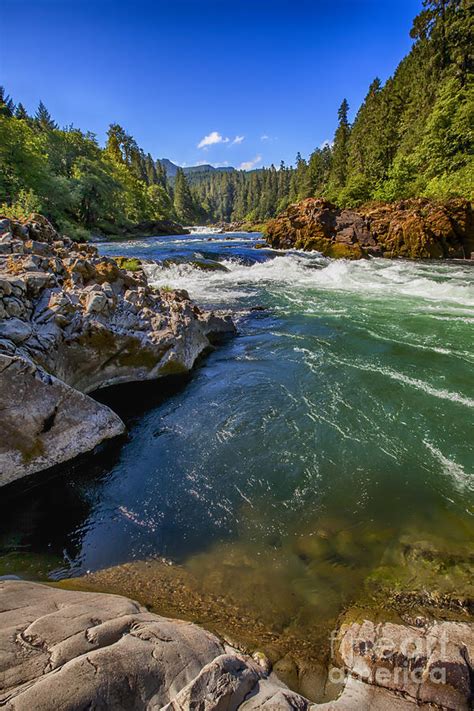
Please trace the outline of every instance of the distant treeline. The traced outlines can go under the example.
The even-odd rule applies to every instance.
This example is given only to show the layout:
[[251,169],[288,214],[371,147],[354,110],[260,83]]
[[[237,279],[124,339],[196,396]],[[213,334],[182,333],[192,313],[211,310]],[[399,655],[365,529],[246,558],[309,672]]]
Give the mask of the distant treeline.
[[414,20],[412,31],[414,46],[385,85],[375,78],[352,124],[348,120],[349,107],[345,99],[341,104],[333,143],[316,149],[307,161],[298,154],[294,168],[282,165],[253,171],[198,171],[187,178],[180,168],[170,180],[162,163],[143,151],[119,124],[110,125],[106,147],[100,148],[94,134],[71,127],[59,128],[42,102],[33,116],[0,89],[0,212],[20,217],[34,210],[42,211],[62,230],[78,238],[93,232],[113,233],[125,226],[147,219],[174,218],[184,223],[241,220],[261,221],[274,216],[292,202],[311,196],[324,196],[341,205],[355,206],[373,199],[387,201],[421,195],[443,198],[458,194],[473,199],[473,147],[474,105],[473,76],[473,14],[470,0],[425,0],[423,10]]

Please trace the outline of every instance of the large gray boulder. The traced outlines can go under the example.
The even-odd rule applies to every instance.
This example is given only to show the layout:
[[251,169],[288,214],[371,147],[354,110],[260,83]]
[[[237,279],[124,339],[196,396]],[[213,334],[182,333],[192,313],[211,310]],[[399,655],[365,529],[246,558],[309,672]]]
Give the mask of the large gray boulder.
[[108,408],[49,374],[29,360],[21,357],[0,354],[0,389],[2,404],[0,411],[0,470],[1,476],[0,483],[5,484],[43,468],[66,461],[72,457],[92,449],[102,441],[122,434],[125,428],[120,418]]
[[[133,271],[120,268],[115,260],[101,257],[92,245],[75,243],[57,234],[49,222],[40,215],[33,215],[26,223],[0,219],[0,243],[9,247],[7,252],[0,252],[0,357],[0,402],[7,404],[0,411],[0,425],[3,431],[0,453],[0,486],[22,477],[52,466],[92,449],[100,442],[121,433],[124,427],[119,418],[84,394],[114,384],[156,379],[171,374],[187,373],[217,335],[235,330],[231,318],[202,311],[191,302],[186,291],[152,290],[143,269],[133,263]],[[53,426],[41,430],[41,423],[53,416]],[[15,366],[8,365],[13,357]]]
[[190,623],[166,619],[150,613],[136,602],[114,595],[66,591],[47,586],[22,581],[0,580],[0,706],[12,711],[69,711],[81,709],[112,709],[116,711],[135,709],[235,709],[252,690],[259,679],[265,677],[265,669],[251,658],[226,649],[217,637]]

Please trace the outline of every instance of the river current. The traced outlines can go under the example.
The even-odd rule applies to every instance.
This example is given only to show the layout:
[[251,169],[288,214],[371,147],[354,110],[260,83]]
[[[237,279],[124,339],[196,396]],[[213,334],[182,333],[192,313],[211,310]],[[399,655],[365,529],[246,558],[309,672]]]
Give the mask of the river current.
[[474,319],[474,271],[471,264],[396,260],[332,261],[314,253],[281,253],[255,248],[260,236],[247,234],[220,235],[202,232],[185,237],[152,238],[98,245],[102,254],[134,256],[148,260],[146,270],[153,285],[185,288],[199,305],[233,311],[239,335],[226,341],[201,362],[186,384],[147,394],[146,407],[129,415],[130,436],[110,458],[78,467],[0,507],[0,572],[50,579],[70,577],[128,561],[161,557],[183,565],[207,588],[221,595],[233,595],[282,629],[292,625],[305,629],[316,619],[335,619],[343,609],[368,594],[368,584],[382,580],[409,588],[437,590],[445,594],[465,593],[467,562],[472,551],[474,486],[472,445],[474,397],[472,331]]

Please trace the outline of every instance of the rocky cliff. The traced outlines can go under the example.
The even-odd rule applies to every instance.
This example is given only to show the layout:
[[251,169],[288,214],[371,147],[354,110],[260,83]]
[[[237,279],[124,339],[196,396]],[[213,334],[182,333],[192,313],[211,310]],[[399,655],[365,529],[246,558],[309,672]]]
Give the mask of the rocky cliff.
[[95,247],[60,237],[44,217],[34,214],[26,223],[0,218],[0,403],[0,486],[69,459],[124,431],[124,426],[119,417],[85,393],[113,384],[159,378],[165,375],[188,372],[216,335],[235,330],[231,319],[199,310],[184,291],[152,290],[140,268],[129,271],[120,268],[115,260],[99,256]]
[[2,580],[0,584],[0,705],[9,711],[72,711],[76,709],[152,710],[181,711],[232,711],[238,708],[248,710],[353,711],[357,709],[376,709],[380,711],[412,711],[416,708],[465,710],[469,708],[474,640],[473,625],[448,622],[413,628],[395,624],[375,624],[368,620],[343,626],[336,641],[331,673],[343,693],[334,701],[317,705],[289,689],[273,674],[267,658],[257,651],[250,657],[224,644],[219,638],[191,623],[168,619],[151,613],[134,601],[117,595],[67,591],[20,580]]
[[338,208],[324,199],[309,198],[299,203],[291,205],[275,219],[267,224],[266,237],[269,244],[275,249],[297,249],[318,251],[329,257],[356,259],[368,256],[416,258],[469,258],[474,249],[474,213],[472,204],[465,199],[453,199],[443,204],[420,198],[407,200],[392,204],[371,205],[355,210]]

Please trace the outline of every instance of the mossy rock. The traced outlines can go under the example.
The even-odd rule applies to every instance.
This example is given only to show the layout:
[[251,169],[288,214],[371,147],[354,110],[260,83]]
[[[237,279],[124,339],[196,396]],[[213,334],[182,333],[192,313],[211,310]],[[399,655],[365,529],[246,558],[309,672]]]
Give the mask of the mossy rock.
[[140,259],[133,257],[129,258],[122,256],[114,258],[119,267],[127,271],[136,272],[141,271],[142,267],[142,263]]
[[160,368],[159,372],[161,376],[176,375],[182,375],[188,373],[188,369],[181,363],[173,360],[169,360],[162,366]]

